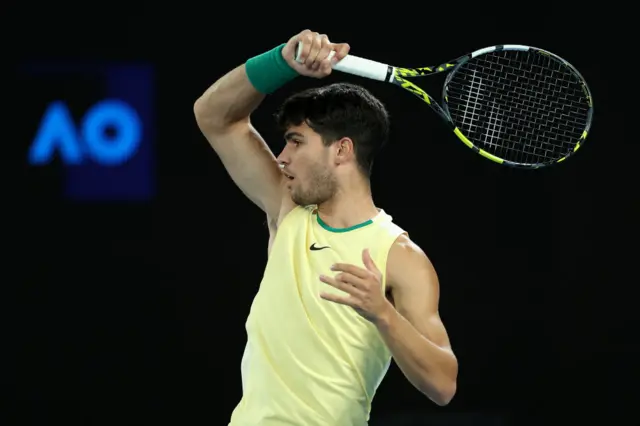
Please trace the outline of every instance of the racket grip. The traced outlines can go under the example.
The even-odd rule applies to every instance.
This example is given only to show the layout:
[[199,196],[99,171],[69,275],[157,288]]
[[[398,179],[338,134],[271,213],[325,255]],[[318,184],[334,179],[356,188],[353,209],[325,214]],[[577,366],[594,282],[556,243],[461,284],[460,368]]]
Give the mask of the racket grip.
[[[387,64],[351,55],[347,55],[346,57],[336,63],[332,67],[333,69],[342,72],[374,80],[385,82],[389,81],[390,82],[393,77],[392,67]],[[298,42],[295,59],[298,63],[303,46],[302,42]],[[333,50],[328,57],[331,59],[335,53]]]

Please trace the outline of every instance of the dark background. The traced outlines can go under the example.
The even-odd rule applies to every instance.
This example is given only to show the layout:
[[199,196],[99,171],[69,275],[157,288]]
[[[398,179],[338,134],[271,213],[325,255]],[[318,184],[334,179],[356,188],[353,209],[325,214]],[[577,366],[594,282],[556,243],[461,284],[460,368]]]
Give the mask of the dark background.
[[[4,198],[5,236],[5,335],[3,352],[10,354],[3,380],[18,416],[6,424],[161,425],[225,425],[241,394],[239,365],[246,337],[244,323],[266,261],[267,231],[263,215],[237,190],[197,128],[192,111],[193,101],[219,76],[251,57],[275,46],[305,28],[327,33],[333,41],[350,42],[353,54],[401,66],[435,65],[472,50],[499,43],[529,44],[555,52],[577,66],[592,88],[596,119],[584,149],[561,166],[531,172],[502,168],[470,152],[418,98],[390,86],[340,74],[321,81],[300,78],[268,98],[255,115],[254,123],[276,152],[283,146],[270,118],[275,107],[295,90],[339,80],[361,83],[386,103],[393,117],[392,141],[378,161],[373,178],[375,200],[425,249],[437,268],[442,286],[441,313],[460,363],[458,393],[449,406],[438,408],[412,388],[393,365],[374,401],[371,425],[510,425],[596,422],[609,425],[639,425],[636,359],[638,355],[635,286],[637,192],[634,70],[626,67],[633,30],[626,12],[601,3],[597,10],[558,4],[413,4],[357,5],[310,3],[224,3],[20,4],[10,1],[2,8],[5,70],[13,74],[5,80]],[[60,163],[38,168],[27,166],[26,152],[48,99],[47,92],[25,86],[17,67],[28,60],[142,61],[156,66],[156,195],[148,202],[74,202],[62,197]],[[425,80],[423,87],[438,97],[440,79]],[[83,100],[87,93],[74,92],[72,84],[66,98]]]

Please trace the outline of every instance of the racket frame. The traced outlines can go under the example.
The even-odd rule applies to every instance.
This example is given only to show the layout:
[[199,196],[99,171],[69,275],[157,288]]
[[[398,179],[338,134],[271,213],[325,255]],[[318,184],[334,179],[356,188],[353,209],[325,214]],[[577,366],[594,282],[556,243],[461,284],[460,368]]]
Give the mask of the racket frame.
[[[526,45],[512,44],[503,44],[478,49],[455,59],[436,66],[413,68],[403,68],[349,54],[332,66],[333,70],[373,80],[396,85],[412,93],[430,106],[442,120],[446,122],[455,135],[471,150],[496,163],[517,168],[535,169],[563,162],[574,154],[584,143],[592,126],[593,114],[593,100],[591,92],[584,78],[572,64],[555,54],[543,49]],[[542,163],[523,163],[506,160],[490,153],[475,145],[455,124],[449,111],[448,102],[448,86],[455,73],[466,63],[473,58],[497,51],[530,51],[550,57],[569,69],[579,79],[588,104],[587,122],[584,130],[572,150],[561,158]],[[413,83],[410,79],[420,78],[448,72],[442,88],[440,104],[422,88]],[[302,48],[302,43],[298,42],[295,60],[299,62],[299,58]],[[329,59],[333,56],[334,52],[330,53]]]

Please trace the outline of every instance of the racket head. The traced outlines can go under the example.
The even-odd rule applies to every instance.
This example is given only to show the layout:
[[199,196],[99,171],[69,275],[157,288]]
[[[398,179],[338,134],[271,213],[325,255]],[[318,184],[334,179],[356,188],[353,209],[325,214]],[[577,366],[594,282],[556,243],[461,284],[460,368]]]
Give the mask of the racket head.
[[529,46],[517,45],[499,45],[475,51],[458,61],[446,78],[442,95],[442,106],[456,134],[467,146],[490,160],[505,165],[522,168],[540,168],[561,162],[572,156],[584,143],[592,124],[593,114],[593,102],[591,93],[585,80],[575,67],[561,57],[545,50]]

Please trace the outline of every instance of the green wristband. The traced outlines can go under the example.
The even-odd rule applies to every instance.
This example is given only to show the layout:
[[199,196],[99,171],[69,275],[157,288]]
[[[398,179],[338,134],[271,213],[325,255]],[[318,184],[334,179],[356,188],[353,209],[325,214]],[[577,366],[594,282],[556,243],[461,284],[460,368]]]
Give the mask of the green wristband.
[[294,69],[289,66],[282,56],[281,51],[285,45],[284,43],[262,54],[249,59],[245,64],[245,69],[249,80],[255,89],[264,94],[268,94],[272,93],[299,75]]

